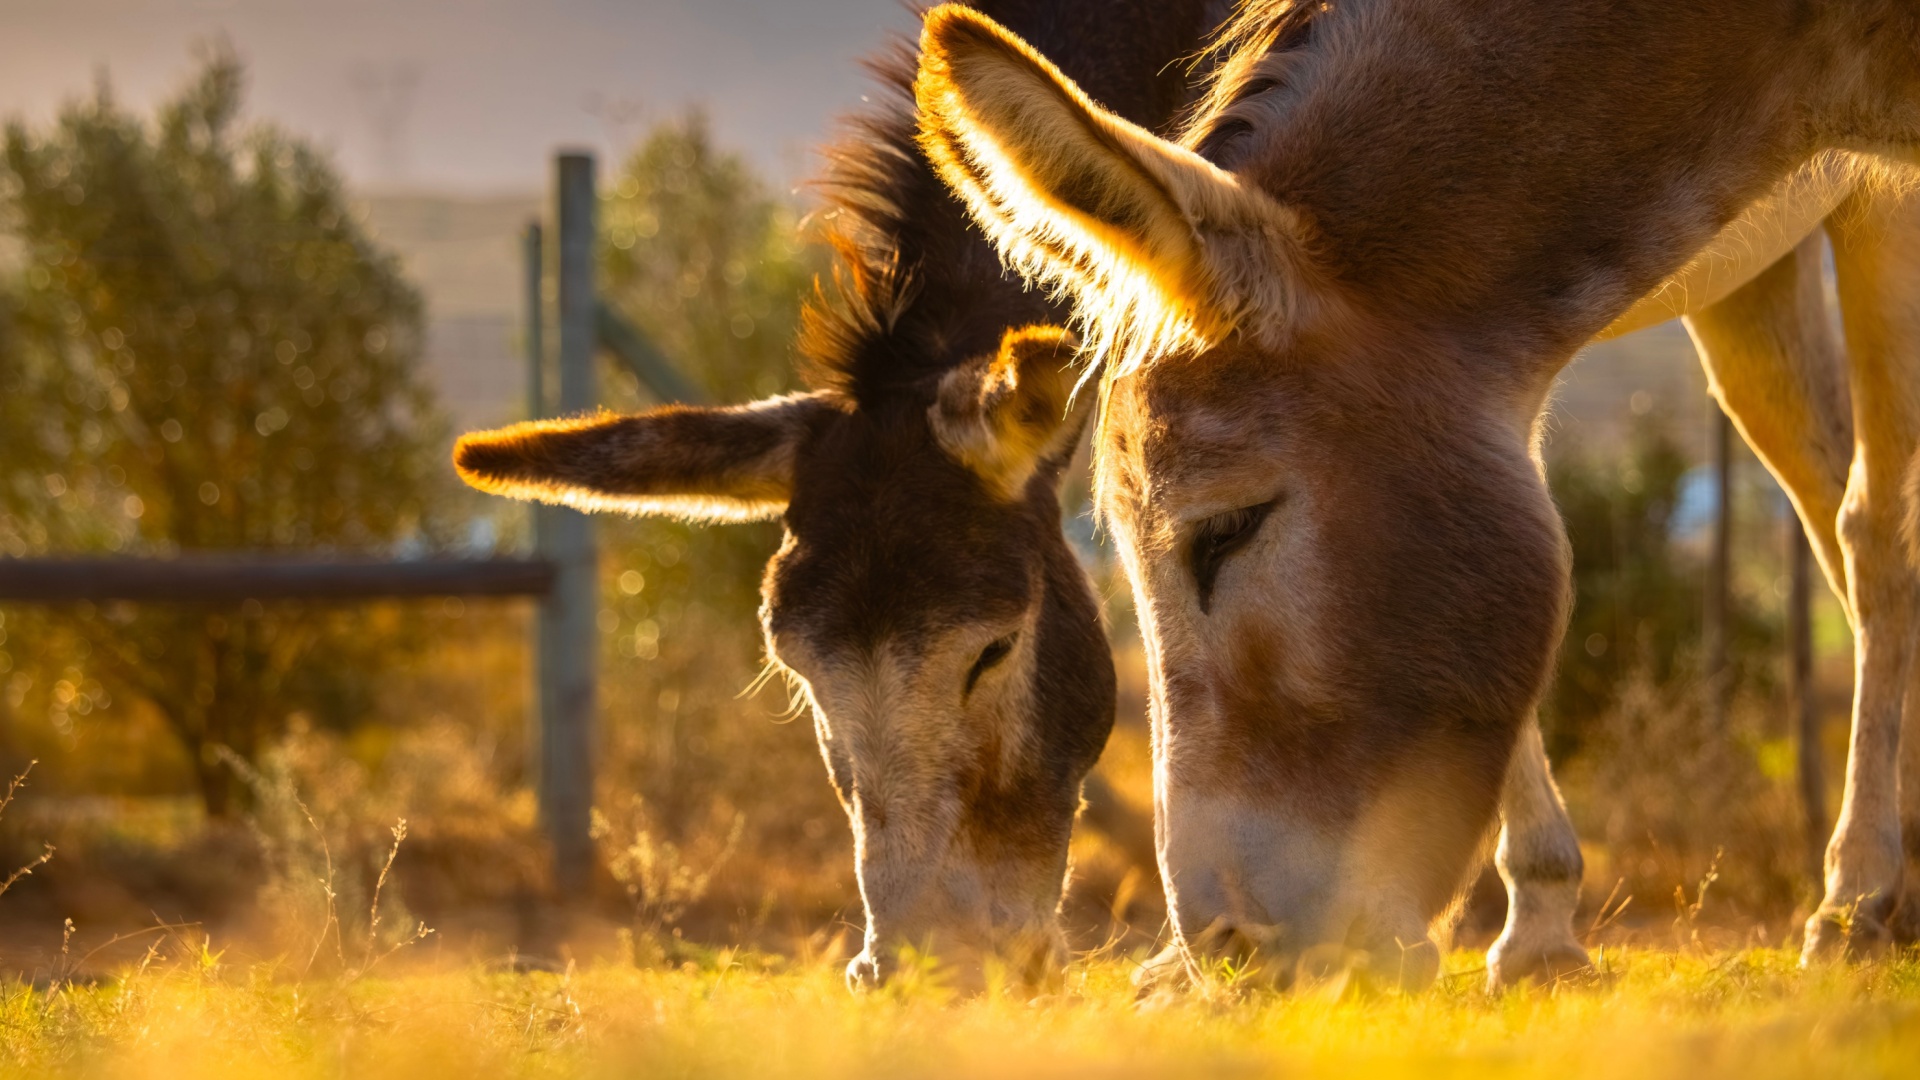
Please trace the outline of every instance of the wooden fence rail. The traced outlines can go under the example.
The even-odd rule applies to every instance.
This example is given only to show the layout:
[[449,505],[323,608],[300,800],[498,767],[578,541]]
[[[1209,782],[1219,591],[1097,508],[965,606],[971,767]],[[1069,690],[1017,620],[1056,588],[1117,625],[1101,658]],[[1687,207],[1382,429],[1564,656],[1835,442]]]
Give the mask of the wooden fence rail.
[[125,601],[231,603],[251,599],[359,602],[384,597],[494,596],[545,596],[552,588],[555,568],[546,560],[509,558],[459,559],[431,558],[397,561],[351,558],[323,559],[236,552],[160,558],[34,558],[0,559],[0,601],[51,603]]
[[[237,603],[249,600],[362,601],[384,597],[531,596],[540,600],[535,637],[534,777],[543,824],[551,842],[557,884],[569,893],[584,890],[590,881],[593,720],[596,708],[598,561],[592,520],[580,512],[560,507],[534,507],[534,558],[379,560],[233,552],[160,559],[103,558],[0,559],[0,602],[63,603],[115,601]],[[676,370],[657,346],[598,296],[594,276],[596,189],[593,156],[575,152],[555,156],[556,234],[549,246],[537,222],[528,228],[523,243],[529,418],[586,412],[598,406],[595,357],[604,352],[621,363],[661,402],[699,402],[699,386]],[[554,260],[554,335],[546,334],[548,246]],[[549,360],[548,337],[557,338]]]

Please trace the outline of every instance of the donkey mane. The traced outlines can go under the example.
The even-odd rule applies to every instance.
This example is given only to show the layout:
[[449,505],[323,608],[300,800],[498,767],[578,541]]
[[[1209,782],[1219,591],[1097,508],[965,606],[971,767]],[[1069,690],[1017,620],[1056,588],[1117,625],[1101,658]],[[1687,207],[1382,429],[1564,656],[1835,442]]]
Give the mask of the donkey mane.
[[[824,201],[816,217],[834,254],[834,264],[805,307],[799,349],[809,384],[869,406],[896,396],[928,393],[935,376],[997,349],[1002,332],[1012,327],[1068,321],[1068,307],[1005,270],[997,252],[918,146],[918,119],[913,89],[919,62],[917,41],[898,36],[864,64],[878,87],[869,104],[842,120],[840,136],[825,150],[823,172],[811,185]],[[1151,129],[1164,129],[1191,97],[1183,61],[1196,56],[1203,67],[1212,52],[1201,52],[1203,35],[1223,20],[1228,0],[1111,0],[1110,5],[1063,5],[1047,0],[967,0],[968,5],[1006,24],[1062,59],[1069,74],[1106,107]]]
[[997,258],[944,183],[930,170],[917,145],[912,85],[918,61],[915,44],[898,36],[864,63],[878,89],[868,105],[843,119],[841,135],[823,151],[824,170],[811,184],[824,203],[815,215],[833,255],[833,266],[804,306],[799,350],[808,384],[870,406],[995,348],[1001,329],[1026,322],[1060,321],[1064,313],[999,270]]
[[1176,126],[1176,138],[1189,146],[1200,133],[1194,126],[1202,118],[1227,106],[1242,92],[1249,68],[1270,52],[1300,47],[1308,42],[1316,19],[1330,12],[1336,0],[1240,0],[1233,16],[1212,35],[1204,50],[1196,56],[1191,67],[1201,91],[1183,112]]

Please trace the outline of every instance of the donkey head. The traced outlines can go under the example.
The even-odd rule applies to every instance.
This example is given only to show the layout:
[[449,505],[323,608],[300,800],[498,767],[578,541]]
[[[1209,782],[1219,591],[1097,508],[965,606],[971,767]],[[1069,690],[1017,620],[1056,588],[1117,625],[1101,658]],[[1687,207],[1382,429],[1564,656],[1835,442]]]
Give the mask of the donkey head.
[[1159,139],[1101,109],[1023,43],[977,13],[948,5],[927,17],[918,90],[923,146],[1011,263],[1070,296],[1089,348],[1105,366],[1097,456],[1097,496],[1134,586],[1152,680],[1162,861],[1178,933],[1188,946],[1228,935],[1286,959],[1357,949],[1388,977],[1419,984],[1438,968],[1428,926],[1448,909],[1488,832],[1512,743],[1546,676],[1561,630],[1566,574],[1564,540],[1530,452],[1530,413],[1513,393],[1492,404],[1462,388],[1465,359],[1334,275],[1318,250],[1311,215],[1189,149]]
[[1056,919],[1080,788],[1113,723],[1114,676],[1094,597],[1061,529],[1057,485],[1083,419],[1069,410],[1071,339],[1055,328],[1008,331],[1000,348],[882,404],[865,408],[834,392],[796,395],[730,408],[667,407],[640,414],[532,423],[462,438],[454,456],[463,479],[481,490],[579,507],[727,522],[780,515],[786,534],[763,579],[762,620],[768,654],[805,686],[823,758],[853,827],[857,872],[867,917],[865,948],[849,967],[849,980],[864,984],[885,977],[899,946],[930,947],[945,960],[999,954],[1023,973],[1039,973],[1063,947]]

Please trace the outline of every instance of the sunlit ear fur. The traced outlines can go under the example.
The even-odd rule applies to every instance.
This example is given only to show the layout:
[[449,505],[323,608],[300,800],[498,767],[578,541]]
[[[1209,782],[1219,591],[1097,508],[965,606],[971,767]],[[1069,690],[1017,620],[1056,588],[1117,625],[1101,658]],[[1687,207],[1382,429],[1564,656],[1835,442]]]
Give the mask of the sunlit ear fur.
[[998,351],[961,365],[944,375],[929,416],[937,440],[948,454],[980,476],[1000,497],[1011,502],[1020,498],[1038,468],[1068,452],[1083,426],[1092,395],[1075,396],[1072,364],[1079,344],[1072,334],[1058,327],[1036,326],[1006,331]]
[[1126,374],[1148,358],[1217,341],[1236,328],[1282,331],[1294,317],[1304,260],[1303,226],[1297,214],[1207,161],[1100,108],[1044,58],[1004,28],[970,8],[946,3],[926,15],[917,85],[922,149],[1016,270],[1071,296],[1090,359],[1107,362],[1109,374]]
[[826,394],[805,394],[773,398],[741,406],[706,408],[669,406],[634,415],[605,414],[525,423],[461,437],[454,450],[454,465],[465,483],[489,493],[574,507],[583,510],[665,515],[696,521],[744,521],[778,516],[790,498],[795,448],[815,418],[838,408]]

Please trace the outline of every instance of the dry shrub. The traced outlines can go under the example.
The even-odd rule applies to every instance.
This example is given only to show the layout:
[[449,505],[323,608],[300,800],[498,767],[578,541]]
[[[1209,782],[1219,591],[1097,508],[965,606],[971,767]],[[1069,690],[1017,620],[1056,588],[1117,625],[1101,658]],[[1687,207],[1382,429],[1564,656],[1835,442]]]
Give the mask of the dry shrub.
[[[1664,926],[1673,915],[1675,889],[1685,889],[1686,924],[1780,928],[1809,897],[1801,811],[1790,771],[1791,747],[1768,732],[1779,723],[1765,700],[1739,697],[1727,711],[1727,730],[1717,732],[1706,717],[1699,684],[1684,680],[1659,687],[1646,677],[1631,677],[1622,684],[1616,702],[1592,725],[1589,746],[1562,771],[1578,833],[1588,845],[1587,891],[1634,897],[1623,925]],[[1711,882],[1710,897],[1697,896]]]
[[410,899],[424,910],[443,912],[464,904],[520,903],[527,894],[544,888],[545,870],[533,791],[510,780],[513,766],[502,761],[498,745],[492,738],[443,717],[397,738],[378,770],[386,803],[381,821],[404,815],[411,827],[400,869]]
[[[318,970],[348,970],[350,952],[368,957],[416,934],[420,928],[407,916],[397,889],[384,889],[392,861],[405,832],[404,819],[392,828],[392,845],[383,850],[358,812],[367,800],[366,772],[297,719],[286,736],[261,755],[257,768],[229,752],[224,759],[240,775],[254,798],[248,819],[261,848],[264,877],[256,897],[255,930],[300,976]],[[385,922],[405,936],[391,941],[380,941],[379,895],[388,903]]]
[[[728,835],[739,833],[724,864],[714,867],[704,898],[690,904],[677,923],[688,938],[784,948],[845,916],[858,919],[859,897],[853,874],[851,833],[827,777],[810,718],[790,710],[788,695],[777,678],[750,695],[763,659],[756,624],[704,602],[676,606],[665,600],[648,613],[662,628],[656,658],[615,655],[602,666],[603,728],[596,767],[599,808],[617,832],[630,837],[635,798],[643,801],[645,830],[653,841],[702,860],[725,847]],[[695,580],[714,579],[719,555],[693,547],[677,567]],[[659,572],[649,568],[649,594]]]
[[631,796],[616,819],[596,808],[593,815],[593,834],[608,872],[623,890],[632,908],[630,947],[634,961],[644,966],[683,960],[681,921],[692,907],[707,899],[716,872],[729,860],[740,842],[746,817],[735,811],[723,834],[718,830],[705,830],[689,848],[658,836],[658,828],[642,797]]
[[287,735],[263,754],[257,769],[230,758],[254,795],[249,821],[260,848],[263,873],[255,904],[253,932],[302,972],[317,965],[364,971],[380,958],[424,935],[425,927],[411,910],[505,899],[534,886],[541,874],[532,832],[531,799],[510,794],[489,774],[484,748],[452,724],[438,723],[399,734],[377,770],[351,757],[339,739],[295,721]]
[[[15,885],[52,859],[55,849],[51,844],[44,844],[42,853],[24,862],[4,879],[0,881],[0,895],[4,895]],[[4,818],[5,812],[25,784],[36,762],[29,762],[26,768],[10,781],[4,794],[0,796],[0,818]]]

